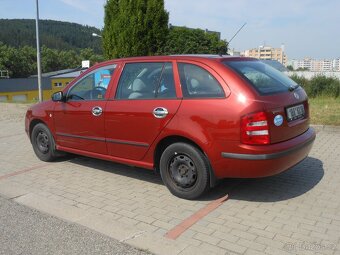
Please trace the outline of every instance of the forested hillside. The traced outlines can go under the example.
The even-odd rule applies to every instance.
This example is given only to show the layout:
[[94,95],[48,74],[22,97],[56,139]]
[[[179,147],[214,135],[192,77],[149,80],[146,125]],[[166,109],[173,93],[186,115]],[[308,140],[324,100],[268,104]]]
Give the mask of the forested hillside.
[[[92,37],[92,33],[101,34],[100,30],[94,27],[79,25],[81,24],[49,20],[39,20],[40,44],[52,49],[63,50],[73,50],[89,48],[93,49],[96,54],[102,54],[101,39]],[[6,45],[11,46],[16,48],[26,46],[30,46],[35,47],[36,43],[35,30],[35,20],[31,19],[0,19],[0,42],[2,42]]]

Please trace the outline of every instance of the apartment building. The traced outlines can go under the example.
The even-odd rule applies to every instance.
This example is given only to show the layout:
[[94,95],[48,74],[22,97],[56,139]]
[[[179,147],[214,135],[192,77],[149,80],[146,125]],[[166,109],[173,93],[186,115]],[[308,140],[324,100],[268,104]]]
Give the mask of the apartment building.
[[320,60],[309,58],[305,58],[301,60],[296,60],[294,59],[290,61],[289,61],[288,65],[290,65],[295,69],[293,70],[303,69],[308,70],[314,72],[321,72],[336,71],[340,71],[340,59],[335,59],[331,60],[327,59]]
[[257,48],[250,49],[245,51],[241,52],[241,55],[247,57],[251,57],[266,60],[275,60],[286,66],[287,62],[287,57],[284,51],[284,47],[282,44],[281,48],[274,48],[270,46],[260,46]]

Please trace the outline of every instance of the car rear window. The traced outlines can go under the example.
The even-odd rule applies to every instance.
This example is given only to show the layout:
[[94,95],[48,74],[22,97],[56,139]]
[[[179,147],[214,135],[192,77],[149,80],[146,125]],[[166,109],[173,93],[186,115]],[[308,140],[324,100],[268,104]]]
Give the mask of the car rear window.
[[297,86],[299,86],[294,81],[284,74],[272,67],[262,62],[258,61],[250,61],[224,61],[223,63],[235,71],[251,84],[261,95],[265,95],[278,93],[286,91]]

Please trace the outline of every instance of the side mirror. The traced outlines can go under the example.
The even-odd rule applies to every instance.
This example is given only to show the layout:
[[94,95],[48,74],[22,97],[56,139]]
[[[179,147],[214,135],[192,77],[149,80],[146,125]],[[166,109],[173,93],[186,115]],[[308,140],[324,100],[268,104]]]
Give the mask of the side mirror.
[[52,97],[52,101],[56,102],[60,102],[64,101],[64,96],[62,91],[58,91],[60,92],[53,93],[51,99]]

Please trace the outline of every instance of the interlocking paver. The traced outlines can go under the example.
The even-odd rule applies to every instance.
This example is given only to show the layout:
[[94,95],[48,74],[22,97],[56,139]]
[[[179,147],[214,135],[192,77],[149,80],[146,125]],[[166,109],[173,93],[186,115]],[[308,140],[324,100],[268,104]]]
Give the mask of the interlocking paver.
[[[187,244],[180,254],[292,254],[340,254],[340,244],[340,170],[340,129],[323,128],[319,130],[315,144],[308,158],[288,171],[272,177],[258,179],[230,180],[224,181],[201,200],[187,201],[173,196],[162,183],[160,177],[150,171],[78,156],[72,157],[50,164],[46,167],[37,169],[2,180],[7,186],[18,187],[22,190],[83,211],[88,214],[99,215],[98,220],[104,215],[117,222],[117,226],[128,226],[139,232],[144,230],[155,235],[155,242],[163,238],[166,232],[214,200],[229,193],[229,199],[222,205],[192,226],[172,244],[183,242]],[[23,128],[23,118],[26,106],[2,104],[6,109],[0,116],[0,176],[43,164],[35,156]],[[323,244],[313,251],[308,250],[313,244]]]

